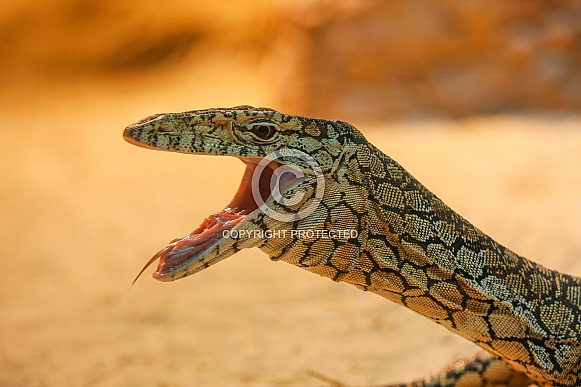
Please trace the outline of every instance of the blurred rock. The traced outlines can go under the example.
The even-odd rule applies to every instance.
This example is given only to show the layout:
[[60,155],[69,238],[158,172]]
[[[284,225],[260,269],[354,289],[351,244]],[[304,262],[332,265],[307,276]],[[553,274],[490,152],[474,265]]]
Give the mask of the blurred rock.
[[437,2],[417,0],[238,0],[153,0],[146,2],[133,2],[129,0],[58,0],[50,3],[37,0],[5,0],[0,3],[0,87],[47,81],[66,86],[85,79],[117,79],[153,74],[163,79],[169,72],[179,77],[197,72],[203,75],[222,64],[216,87],[226,88],[233,78],[244,76],[240,66],[249,67],[270,95],[277,96],[269,105],[291,113],[355,121],[426,117],[461,117],[476,114],[541,111],[581,111],[581,2],[577,0],[520,0],[511,2],[475,0],[444,0]]
[[102,77],[113,75],[130,76],[150,70],[156,72],[186,61],[195,64],[207,59],[208,52],[215,51],[220,55],[227,56],[249,46],[255,48],[266,27],[261,24],[262,16],[257,14],[265,0],[255,1],[256,9],[244,2],[191,0],[153,0],[145,2],[136,2],[128,0],[59,0],[51,2],[43,2],[39,0],[6,0],[0,3],[0,86],[8,81],[17,82],[32,77],[65,82],[80,76]]
[[514,2],[475,0],[446,0],[435,2],[416,0],[304,0],[285,3],[275,62],[282,79],[282,104],[295,113],[352,120],[445,116],[460,117],[476,114],[556,110],[577,111],[581,110],[581,2],[575,0],[551,1],[522,0]]

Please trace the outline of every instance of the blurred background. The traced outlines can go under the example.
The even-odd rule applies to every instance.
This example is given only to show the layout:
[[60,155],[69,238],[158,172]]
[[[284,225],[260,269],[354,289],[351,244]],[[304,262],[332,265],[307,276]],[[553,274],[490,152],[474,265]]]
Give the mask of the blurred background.
[[144,263],[170,240],[191,232],[207,215],[222,208],[235,193],[244,165],[235,159],[154,152],[129,145],[121,138],[123,127],[150,114],[246,104],[271,107],[289,113],[349,121],[457,211],[512,250],[550,267],[581,276],[581,172],[581,4],[577,1],[397,1],[351,0],[159,1],[5,0],[0,5],[0,124],[1,128],[0,252],[0,386],[74,386],[359,385],[403,381],[423,376],[474,350],[474,346],[423,319],[376,296],[320,278],[286,264],[272,262],[257,249],[242,252],[204,272],[175,283],[160,283],[145,276],[129,291],[129,285]]

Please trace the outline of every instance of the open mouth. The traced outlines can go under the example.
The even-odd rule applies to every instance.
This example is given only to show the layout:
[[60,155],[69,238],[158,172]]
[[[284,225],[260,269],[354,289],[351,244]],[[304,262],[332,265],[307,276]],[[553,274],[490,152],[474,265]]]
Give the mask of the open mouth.
[[[286,164],[286,168],[279,168],[283,165],[277,161],[271,161],[263,168],[264,163],[261,158],[239,158],[247,165],[239,187],[233,199],[224,209],[209,216],[193,231],[187,236],[175,239],[151,258],[135,278],[134,283],[153,262],[159,260],[158,266],[152,277],[161,280],[172,280],[173,274],[201,259],[205,253],[217,244],[224,238],[224,234],[237,228],[242,228],[247,218],[257,210],[262,203],[268,203],[273,199],[273,188],[278,181],[278,190],[283,193],[301,180],[301,173],[284,173],[294,168]],[[212,263],[206,263],[207,267]]]

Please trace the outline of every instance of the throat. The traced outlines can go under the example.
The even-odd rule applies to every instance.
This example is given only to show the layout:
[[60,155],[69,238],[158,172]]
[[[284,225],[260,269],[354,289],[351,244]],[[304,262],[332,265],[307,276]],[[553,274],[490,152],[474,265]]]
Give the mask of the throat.
[[257,177],[256,169],[260,159],[241,159],[247,165],[239,187],[233,199],[226,207],[223,211],[228,211],[240,214],[248,214],[256,210],[259,206],[256,200],[255,196],[259,196],[262,202],[266,202],[271,196],[271,182],[273,174],[273,168],[267,166]]

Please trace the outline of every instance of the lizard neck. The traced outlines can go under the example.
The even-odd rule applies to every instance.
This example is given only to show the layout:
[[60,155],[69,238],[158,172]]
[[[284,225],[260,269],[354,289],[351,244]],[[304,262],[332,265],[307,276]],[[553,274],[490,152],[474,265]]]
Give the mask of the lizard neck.
[[547,359],[547,353],[537,343],[550,341],[573,365],[578,363],[581,335],[578,328],[581,323],[580,279],[547,269],[520,256],[496,242],[453,211],[422,185],[398,164],[373,146],[361,146],[360,171],[367,177],[368,197],[369,220],[366,225],[367,233],[356,269],[342,279],[363,289],[374,292],[409,308],[472,341],[494,354],[508,360],[512,367],[533,377],[541,373],[546,380],[560,378],[567,370],[554,368],[550,376],[546,372],[559,363]]
[[556,380],[566,374],[567,369],[556,369],[553,364],[563,364],[547,359],[547,353],[538,343],[550,341],[570,364],[576,364],[581,349],[579,327],[581,323],[581,281],[577,278],[561,274],[534,263],[502,246],[454,212],[399,165],[356,133],[353,156],[346,163],[346,170],[342,179],[328,179],[321,213],[314,219],[327,219],[323,222],[288,226],[334,229],[357,229],[357,239],[330,242],[323,240],[286,240],[284,250],[268,244],[262,247],[273,259],[281,259],[328,278],[349,283],[365,291],[370,291],[411,309],[473,342],[506,361],[516,370],[538,380]]

